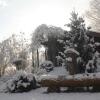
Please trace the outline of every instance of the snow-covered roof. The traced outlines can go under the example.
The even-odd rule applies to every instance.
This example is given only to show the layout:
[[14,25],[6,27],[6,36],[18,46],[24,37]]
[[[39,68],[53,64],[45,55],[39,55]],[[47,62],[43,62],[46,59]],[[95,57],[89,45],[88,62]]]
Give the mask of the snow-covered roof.
[[73,48],[69,48],[65,50],[65,53],[74,53],[78,55],[79,55],[79,52],[77,51]]

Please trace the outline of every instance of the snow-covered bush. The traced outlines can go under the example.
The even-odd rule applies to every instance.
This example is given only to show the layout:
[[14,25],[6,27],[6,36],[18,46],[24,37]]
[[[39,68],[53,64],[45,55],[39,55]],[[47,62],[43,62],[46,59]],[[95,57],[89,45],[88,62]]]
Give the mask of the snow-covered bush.
[[97,72],[100,72],[100,53],[97,51],[96,51],[93,58],[94,62],[94,66],[95,66]]
[[46,61],[42,63],[41,63],[40,67],[44,69],[48,72],[52,71],[54,67],[53,63],[50,61]]
[[25,68],[25,72],[30,73],[34,72],[33,71],[33,66],[29,66]]
[[14,92],[24,92],[28,91],[32,89],[35,89],[36,87],[36,80],[33,74],[31,73],[29,74],[23,71],[18,71],[14,76],[13,78],[8,81],[7,82],[7,89],[8,91],[13,93]]
[[91,73],[95,72],[95,68],[93,60],[89,60],[86,66],[86,72]]

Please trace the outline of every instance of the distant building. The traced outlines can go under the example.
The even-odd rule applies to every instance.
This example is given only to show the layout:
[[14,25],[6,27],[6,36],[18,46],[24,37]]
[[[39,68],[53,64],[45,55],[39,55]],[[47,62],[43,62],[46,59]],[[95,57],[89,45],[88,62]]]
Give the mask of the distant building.
[[100,42],[100,33],[98,32],[92,31],[90,31],[86,34],[92,38],[93,37],[95,38],[93,39],[97,42]]
[[96,47],[97,51],[99,51],[100,53],[100,33],[98,32],[93,31],[89,31],[87,34],[90,38],[94,38],[94,40],[96,43]]

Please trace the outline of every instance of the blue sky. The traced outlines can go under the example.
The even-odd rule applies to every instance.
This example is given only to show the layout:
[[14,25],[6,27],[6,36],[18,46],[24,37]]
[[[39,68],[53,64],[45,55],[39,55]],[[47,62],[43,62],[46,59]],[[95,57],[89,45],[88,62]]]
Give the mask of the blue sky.
[[11,35],[11,34],[16,33],[16,34],[20,32],[25,32],[27,36],[32,33],[37,26],[41,24],[54,25],[60,27],[65,28],[64,25],[65,24],[68,22],[68,18],[70,17],[70,12],[74,9],[80,13],[80,14],[84,15],[85,10],[88,8],[89,0],[0,0],[0,41],[1,41],[5,39]]

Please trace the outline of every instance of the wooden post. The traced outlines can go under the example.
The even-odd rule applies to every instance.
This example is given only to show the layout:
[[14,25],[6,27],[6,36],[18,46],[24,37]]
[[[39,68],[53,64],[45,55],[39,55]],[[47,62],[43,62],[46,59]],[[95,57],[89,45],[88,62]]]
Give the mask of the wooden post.
[[74,50],[71,49],[67,50],[66,56],[67,54],[66,62],[66,66],[68,70],[70,75],[73,75],[78,73],[77,63],[77,59],[78,53],[77,51],[73,49]]

